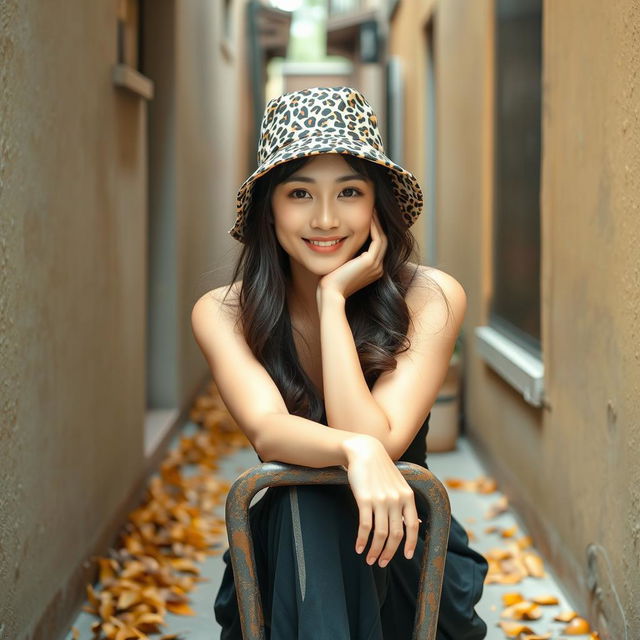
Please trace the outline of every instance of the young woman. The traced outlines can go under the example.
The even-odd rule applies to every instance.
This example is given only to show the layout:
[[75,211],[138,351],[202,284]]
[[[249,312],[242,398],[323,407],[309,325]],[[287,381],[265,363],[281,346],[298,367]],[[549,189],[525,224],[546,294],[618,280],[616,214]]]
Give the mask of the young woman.
[[[307,89],[281,96],[267,104],[259,141],[258,168],[241,186],[237,201],[237,221],[229,233],[244,244],[231,284],[209,292],[196,303],[191,316],[195,337],[206,357],[224,402],[262,459],[315,467],[342,465],[348,472],[349,486],[272,487],[249,509],[267,632],[270,640],[403,640],[411,638],[427,513],[395,465],[396,459],[426,465],[426,436],[430,411],[445,376],[466,307],[465,291],[454,278],[439,270],[410,263],[416,245],[409,228],[422,209],[422,194],[415,177],[385,156],[374,113],[362,95],[349,87]],[[438,627],[438,640],[473,640],[485,638],[486,626],[475,612],[488,566],[484,558],[469,548],[465,530],[452,518]],[[222,640],[242,640],[229,552],[225,552],[226,571],[214,604]]]

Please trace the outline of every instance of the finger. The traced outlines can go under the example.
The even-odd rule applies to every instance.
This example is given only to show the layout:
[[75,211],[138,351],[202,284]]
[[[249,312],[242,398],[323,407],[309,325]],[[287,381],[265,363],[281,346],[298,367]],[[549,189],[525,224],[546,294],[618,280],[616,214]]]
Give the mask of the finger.
[[379,566],[383,567],[387,565],[394,555],[404,535],[402,512],[402,504],[397,504],[389,510],[389,532],[386,544],[380,557]]
[[403,512],[403,516],[406,532],[406,538],[404,548],[404,554],[407,559],[411,559],[413,556],[417,542],[419,530],[419,525],[421,521],[418,517],[417,511],[415,505],[415,500],[412,496],[405,505]]
[[388,535],[388,511],[386,505],[380,504],[375,508],[374,515],[374,531],[371,545],[367,557],[367,563],[372,566],[378,558],[381,552]]
[[[379,241],[380,249],[378,257],[382,260],[388,244],[388,240],[386,235],[383,230],[377,213],[375,211],[372,219],[372,240],[375,233],[376,239],[380,240]],[[373,230],[375,228],[375,232]]]
[[370,535],[372,524],[372,509],[370,504],[362,503],[359,506],[359,526],[356,541],[356,553],[360,554],[364,550]]

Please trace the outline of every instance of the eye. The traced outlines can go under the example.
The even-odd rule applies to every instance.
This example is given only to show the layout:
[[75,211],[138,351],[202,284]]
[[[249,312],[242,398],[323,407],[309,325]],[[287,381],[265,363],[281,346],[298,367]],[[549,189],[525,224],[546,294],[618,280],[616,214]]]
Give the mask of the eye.
[[297,188],[299,189],[295,189],[290,192],[289,197],[291,197],[294,199],[304,199],[306,194],[308,193],[305,189]]
[[361,191],[356,188],[352,187],[348,187],[344,189],[343,189],[342,193],[348,198],[352,198],[361,195]]

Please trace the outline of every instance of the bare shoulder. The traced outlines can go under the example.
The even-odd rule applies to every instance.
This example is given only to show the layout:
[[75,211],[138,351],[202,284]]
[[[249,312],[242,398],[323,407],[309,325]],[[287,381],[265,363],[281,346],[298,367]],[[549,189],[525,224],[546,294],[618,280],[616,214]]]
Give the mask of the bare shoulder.
[[409,262],[408,267],[412,270],[416,269],[415,276],[412,280],[406,295],[406,301],[414,317],[417,315],[434,317],[443,315],[448,318],[452,315],[455,323],[460,324],[466,310],[466,293],[460,282],[451,275],[439,269],[425,265],[415,265]]
[[202,318],[220,317],[234,321],[237,317],[237,305],[240,287],[242,281],[238,281],[227,285],[223,285],[207,292],[200,297],[194,305],[192,312],[192,324]]

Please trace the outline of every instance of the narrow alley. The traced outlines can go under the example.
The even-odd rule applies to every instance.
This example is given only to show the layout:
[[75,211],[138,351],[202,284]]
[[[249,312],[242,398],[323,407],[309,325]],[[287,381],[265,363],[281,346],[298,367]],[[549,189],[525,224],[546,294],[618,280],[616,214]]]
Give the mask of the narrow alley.
[[[258,460],[235,420],[276,460],[354,465],[373,502],[398,523],[411,497],[393,463],[412,434],[411,455],[426,461],[448,491],[454,515],[469,535],[467,570],[457,572],[463,596],[447,599],[470,615],[451,614],[452,625],[476,624],[474,640],[488,628],[487,639],[640,640],[640,47],[640,0],[23,0],[1,0],[0,22],[0,640],[214,640],[220,637],[212,606],[221,584],[226,534],[222,510],[230,483]],[[371,597],[361,627],[390,629],[410,619]],[[229,283],[243,290],[244,304],[235,324],[218,311],[216,295]],[[346,606],[330,621],[346,630],[359,607]],[[300,527],[285,530],[291,548],[301,548]],[[225,394],[228,411],[209,390],[212,377]],[[403,579],[418,570],[409,558]],[[483,590],[476,617],[470,603]],[[345,554],[354,575],[363,568]],[[411,589],[394,589],[388,603]],[[343,528],[347,517],[326,519]],[[417,281],[404,280],[416,264]]]

